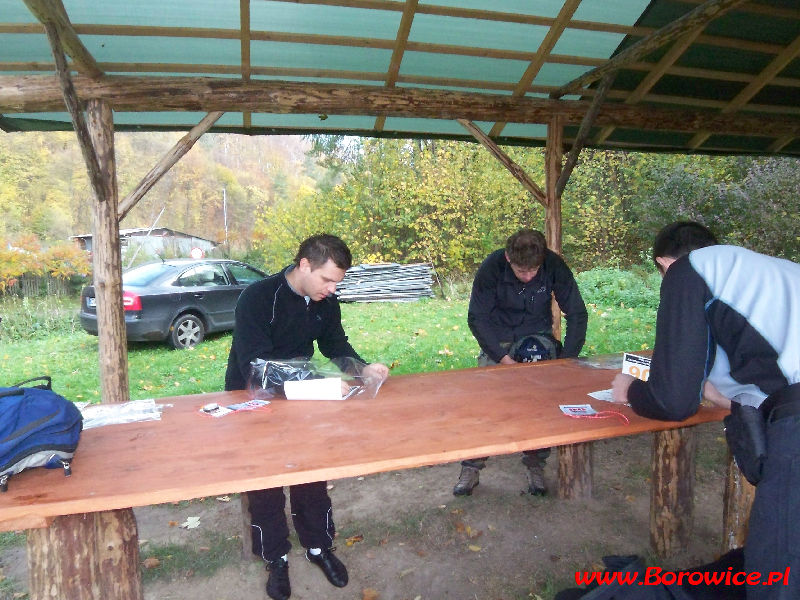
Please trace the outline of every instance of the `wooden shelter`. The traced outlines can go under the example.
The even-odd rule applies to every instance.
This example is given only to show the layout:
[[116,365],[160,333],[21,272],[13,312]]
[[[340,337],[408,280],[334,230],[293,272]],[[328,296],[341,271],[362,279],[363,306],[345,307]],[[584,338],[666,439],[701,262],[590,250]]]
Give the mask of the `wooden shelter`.
[[[243,0],[236,2],[182,0],[136,3],[111,0],[0,0],[0,128],[6,131],[74,129],[80,142],[94,194],[94,269],[97,294],[102,398],[109,403],[129,398],[118,236],[120,219],[206,131],[260,134],[325,132],[369,136],[476,139],[486,146],[545,208],[548,244],[561,251],[560,197],[583,147],[680,152],[781,154],[800,157],[800,5],[794,0],[498,0],[488,5],[478,0]],[[185,137],[120,202],[114,157],[114,131],[167,130],[189,130]],[[98,564],[114,552],[135,552],[135,524],[129,511],[97,514],[80,524],[96,550],[85,564]],[[546,180],[543,188],[530,179],[496,144],[545,146]],[[58,521],[50,529],[29,535],[29,550],[46,556],[46,545],[74,546],[77,529]],[[113,594],[101,585],[85,598],[141,598],[137,577],[118,573]],[[585,448],[575,444],[562,453],[561,463],[579,471],[587,459]],[[50,597],[43,581],[31,598]],[[732,490],[733,504],[746,490]],[[71,575],[59,574],[58,586]]]

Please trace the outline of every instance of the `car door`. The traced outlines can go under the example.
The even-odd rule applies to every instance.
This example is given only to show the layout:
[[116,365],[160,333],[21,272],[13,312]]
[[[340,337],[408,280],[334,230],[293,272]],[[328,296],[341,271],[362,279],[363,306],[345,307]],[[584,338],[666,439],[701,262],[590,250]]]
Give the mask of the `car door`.
[[183,272],[176,280],[174,285],[180,288],[182,312],[194,307],[204,315],[208,331],[215,331],[233,328],[234,311],[239,292],[231,285],[221,265],[216,263],[205,263],[193,267]]

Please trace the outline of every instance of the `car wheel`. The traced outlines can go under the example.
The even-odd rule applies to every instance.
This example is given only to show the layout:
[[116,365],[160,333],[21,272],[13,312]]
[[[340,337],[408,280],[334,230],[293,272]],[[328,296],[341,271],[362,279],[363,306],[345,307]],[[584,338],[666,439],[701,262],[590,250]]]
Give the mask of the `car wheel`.
[[170,328],[170,333],[168,339],[171,346],[176,349],[186,349],[194,346],[201,342],[204,338],[205,328],[201,320],[197,317],[191,314],[184,314],[175,319]]

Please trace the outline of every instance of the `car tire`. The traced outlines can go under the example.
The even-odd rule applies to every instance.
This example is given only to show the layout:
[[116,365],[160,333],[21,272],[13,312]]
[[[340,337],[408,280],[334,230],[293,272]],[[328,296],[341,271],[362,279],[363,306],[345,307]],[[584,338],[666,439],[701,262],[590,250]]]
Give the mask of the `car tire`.
[[193,347],[198,344],[204,339],[205,331],[205,327],[201,319],[192,314],[184,314],[175,319],[170,327],[168,341],[171,346],[176,349],[187,349]]

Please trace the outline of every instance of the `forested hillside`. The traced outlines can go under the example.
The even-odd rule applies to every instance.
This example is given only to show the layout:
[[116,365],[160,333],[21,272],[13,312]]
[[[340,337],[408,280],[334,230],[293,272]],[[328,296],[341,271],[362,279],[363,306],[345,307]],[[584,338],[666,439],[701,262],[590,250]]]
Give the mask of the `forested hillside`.
[[[433,140],[382,140],[337,137],[247,136],[213,134],[205,135],[123,220],[121,227],[150,227],[165,207],[157,225],[222,242],[227,237],[224,254],[247,258],[275,270],[290,261],[300,239],[322,230],[337,234],[350,242],[356,262],[393,261],[431,261],[442,275],[470,274],[488,252],[500,246],[507,235],[521,226],[543,227],[543,209],[497,161],[479,144]],[[698,219],[711,227],[723,240],[792,259],[800,258],[799,212],[800,174],[798,160],[785,158],[684,156],[584,150],[563,196],[564,254],[577,271],[599,266],[628,267],[645,263],[653,233],[665,223],[679,218]],[[0,250],[36,242],[46,248],[77,234],[92,232],[87,174],[73,133],[65,132],[0,134]],[[123,198],[182,135],[178,133],[120,133],[115,136],[120,194]],[[543,150],[506,147],[512,158],[543,186]]]

